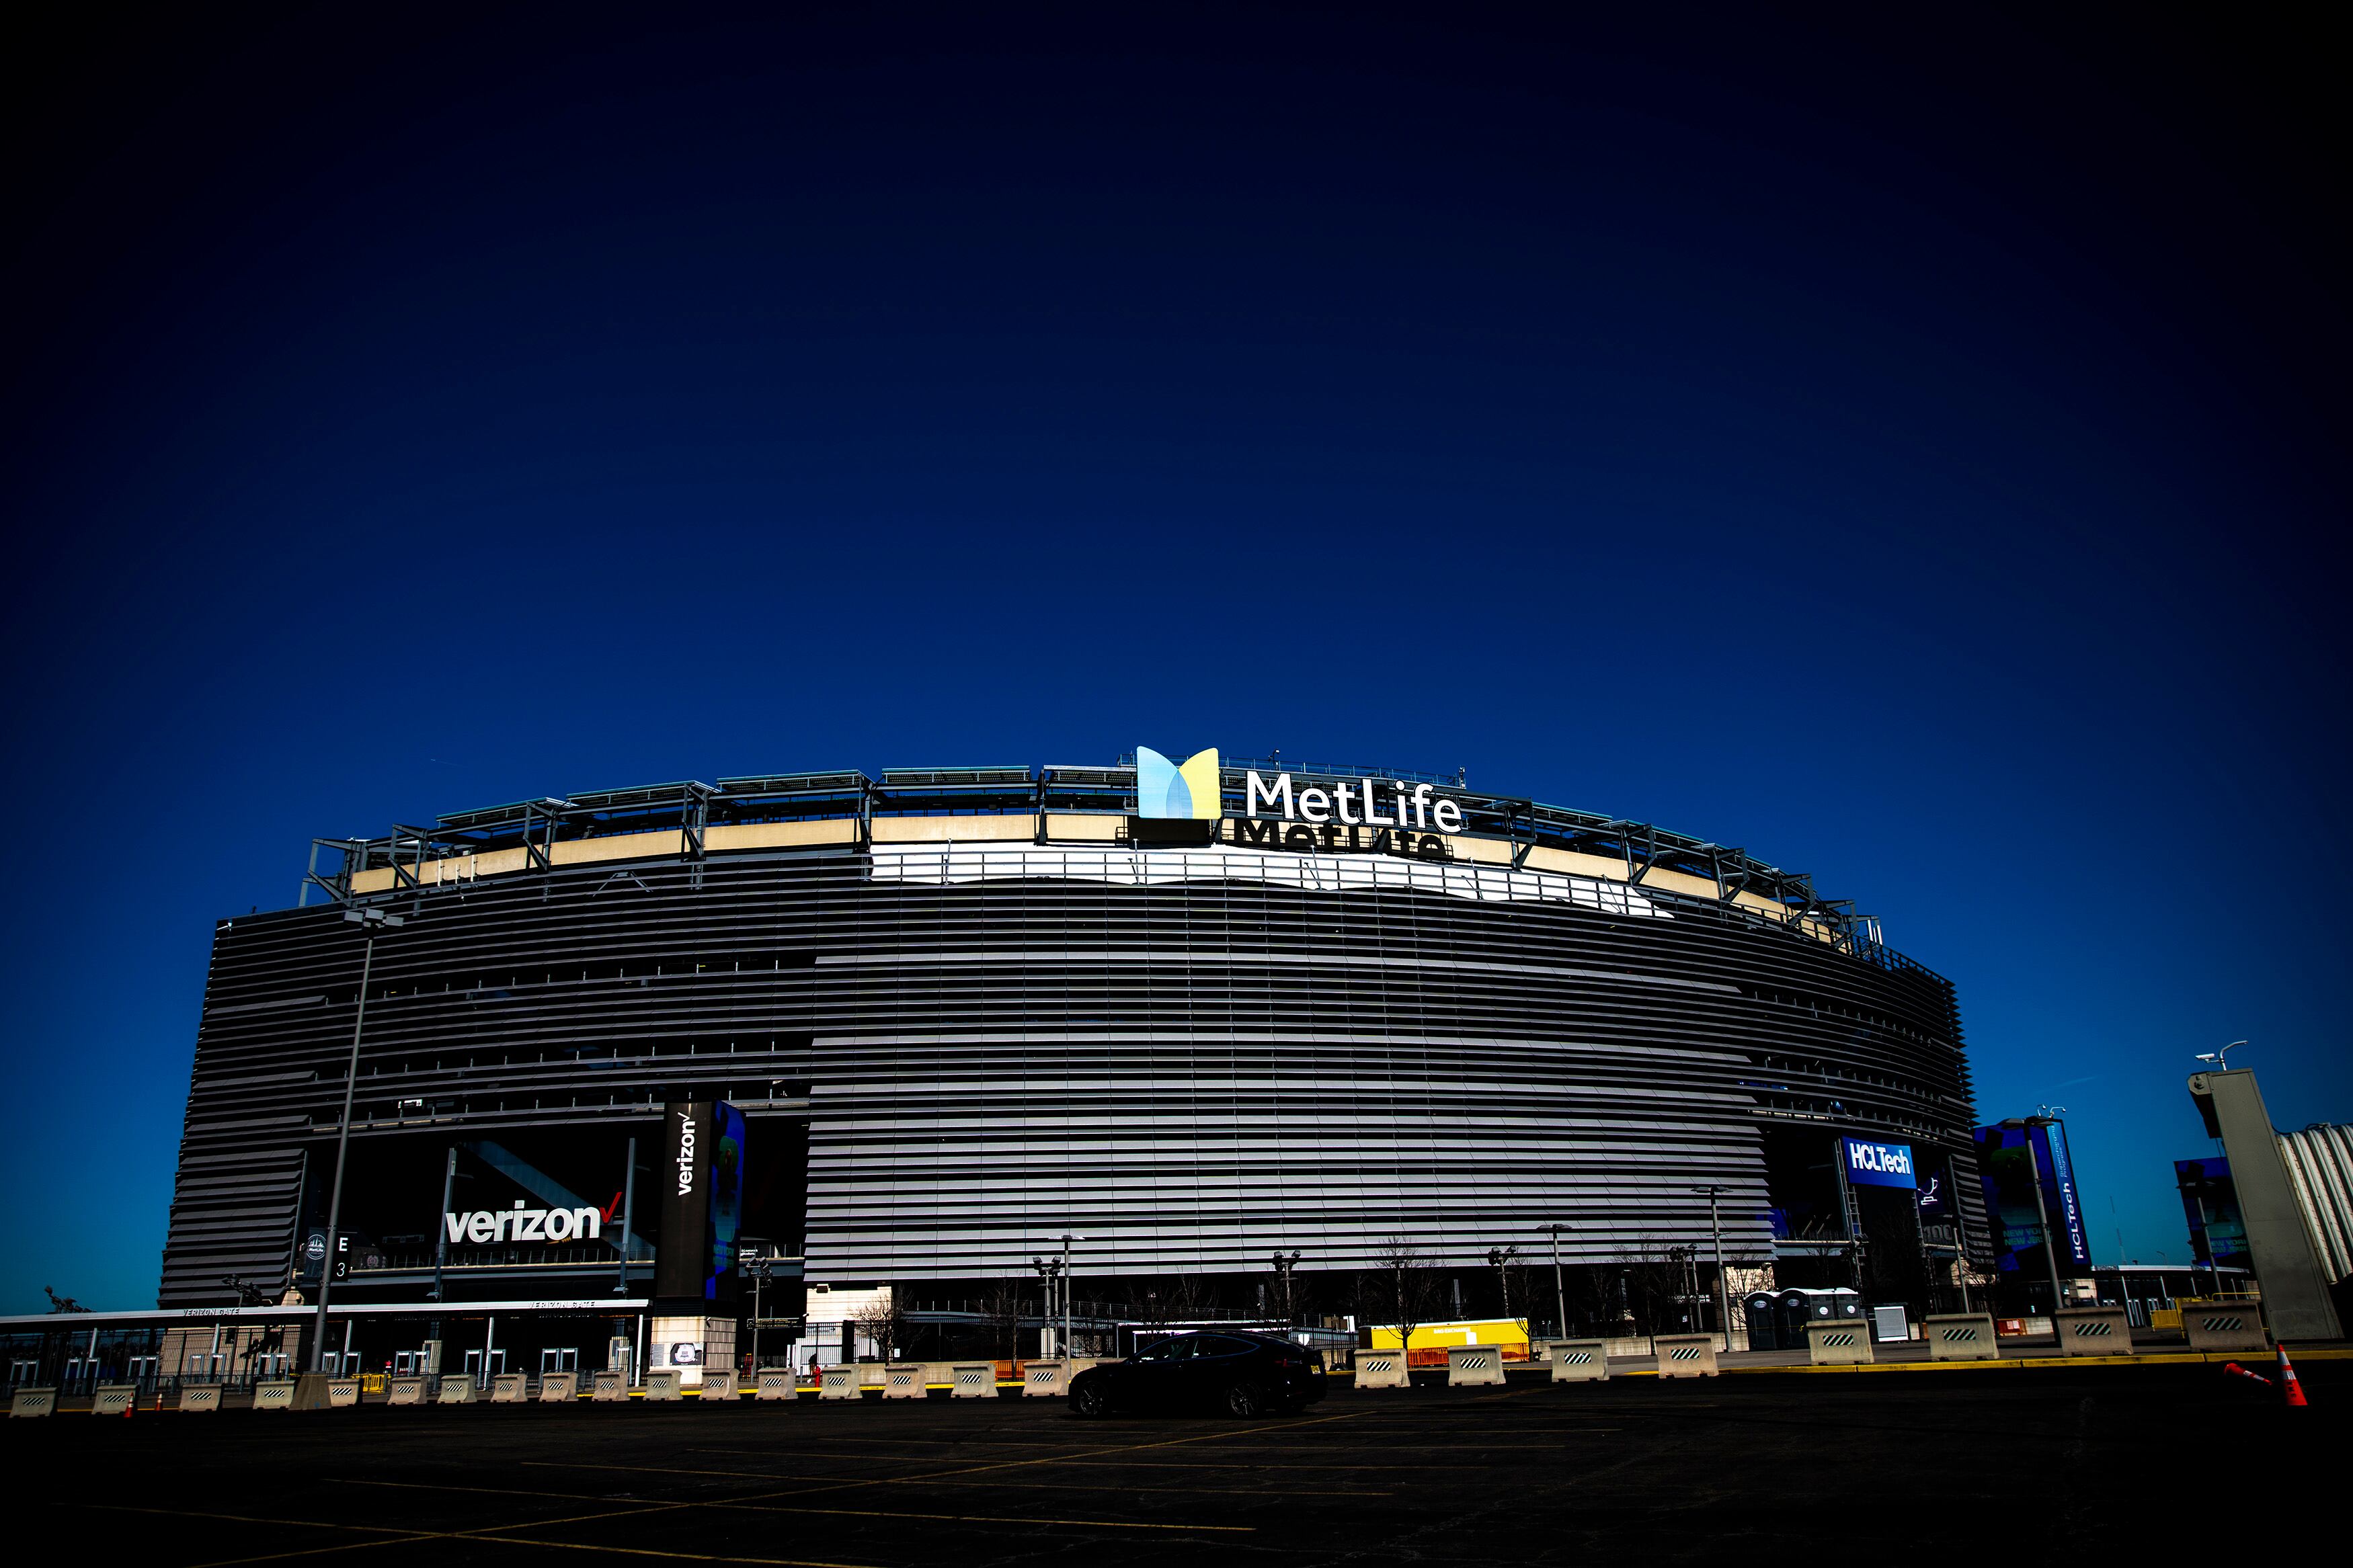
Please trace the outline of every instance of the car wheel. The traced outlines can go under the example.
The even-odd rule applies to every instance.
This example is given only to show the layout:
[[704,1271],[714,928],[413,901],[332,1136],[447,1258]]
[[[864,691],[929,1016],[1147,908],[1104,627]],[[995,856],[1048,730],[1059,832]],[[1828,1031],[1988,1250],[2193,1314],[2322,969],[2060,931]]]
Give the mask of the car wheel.
[[1100,1381],[1082,1380],[1073,1386],[1070,1397],[1070,1413],[1077,1418],[1097,1418],[1108,1414],[1110,1405],[1107,1393]]
[[1268,1405],[1265,1395],[1257,1385],[1245,1382],[1238,1382],[1229,1386],[1226,1395],[1226,1405],[1229,1414],[1240,1418],[1252,1418],[1263,1414]]

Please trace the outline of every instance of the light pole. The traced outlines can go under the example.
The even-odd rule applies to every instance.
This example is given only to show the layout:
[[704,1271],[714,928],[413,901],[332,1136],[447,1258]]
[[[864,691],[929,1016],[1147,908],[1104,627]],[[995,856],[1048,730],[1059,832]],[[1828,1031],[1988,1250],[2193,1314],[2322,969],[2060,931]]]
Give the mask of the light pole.
[[1272,1255],[1271,1262],[1281,1285],[1286,1324],[1295,1323],[1296,1316],[1292,1289],[1292,1272],[1303,1255],[1296,1249],[1286,1255],[1279,1250]]
[[1062,1251],[1060,1272],[1061,1277],[1061,1300],[1063,1314],[1061,1342],[1058,1348],[1066,1368],[1065,1383],[1067,1387],[1067,1365],[1071,1356],[1071,1320],[1072,1301],[1071,1282],[1071,1242],[1086,1237],[1066,1234],[1061,1237]]
[[1041,1279],[1043,1295],[1041,1305],[1041,1357],[1044,1352],[1044,1339],[1054,1331],[1052,1325],[1056,1315],[1056,1293],[1057,1282],[1066,1265],[1063,1259],[1033,1257],[1033,1266]]
[[[2182,1186],[2196,1201],[2199,1218],[2199,1238],[2203,1244],[2214,1297],[2221,1297],[2219,1265],[2214,1246],[2212,1226],[2213,1221],[2207,1205],[2207,1194],[2216,1185],[2204,1173],[2201,1166],[2200,1175],[2184,1180]],[[2196,1260],[2193,1247],[2193,1266]]]
[[2249,1041],[2242,1039],[2229,1043],[2213,1053],[2199,1053],[2196,1059],[2213,1064],[2215,1071],[2228,1071],[2227,1058],[2229,1050],[2246,1045]]
[[341,1113],[327,1223],[326,1255],[322,1262],[313,1347],[311,1372],[322,1373],[331,1288],[339,1250],[339,1213],[366,1000],[372,974],[373,947],[380,930],[404,925],[405,918],[380,908],[347,908],[343,919],[364,928],[366,936]]
[[763,1321],[764,1287],[772,1276],[773,1259],[765,1256],[755,1259],[752,1267],[755,1299],[752,1339],[752,1363],[754,1375],[756,1381],[761,1364],[759,1351],[759,1337]]
[[1719,1331],[1725,1335],[1725,1348],[1729,1352],[1731,1316],[1729,1307],[1728,1288],[1722,1248],[1719,1217],[1719,1199],[1727,1189],[1721,1185],[1710,1184],[1691,1189],[1696,1194],[1707,1196],[1710,1206],[1711,1235],[1716,1279],[1719,1311]]
[[1519,1251],[1514,1245],[1498,1248],[1491,1248],[1486,1256],[1487,1262],[1497,1270],[1503,1304],[1503,1315],[1507,1320],[1513,1317],[1509,1289],[1510,1283],[1508,1267]]
[[2053,1332],[2057,1331],[2056,1314],[2063,1303],[2062,1289],[2056,1264],[2056,1248],[2041,1184],[2039,1166],[2031,1134],[2034,1127],[2053,1125],[2053,1118],[2039,1115],[2034,1117],[2006,1119],[2002,1126],[2021,1128],[2029,1161],[2031,1184],[2033,1192],[2045,1249],[2049,1281],[2052,1292]]
[[[431,1300],[438,1303],[443,1299],[445,1268],[448,1239],[448,1218],[454,1194],[454,1184],[457,1178],[458,1147],[453,1143],[447,1149],[441,1221],[437,1226],[433,1283],[429,1294]],[[437,1320],[436,1337],[438,1331]]]
[[1568,1227],[1557,1221],[1536,1227],[1550,1236],[1552,1262],[1556,1281],[1557,1321],[1556,1331],[1556,1336],[1567,1338],[1567,1322],[1565,1288],[1559,1248],[1559,1237]]

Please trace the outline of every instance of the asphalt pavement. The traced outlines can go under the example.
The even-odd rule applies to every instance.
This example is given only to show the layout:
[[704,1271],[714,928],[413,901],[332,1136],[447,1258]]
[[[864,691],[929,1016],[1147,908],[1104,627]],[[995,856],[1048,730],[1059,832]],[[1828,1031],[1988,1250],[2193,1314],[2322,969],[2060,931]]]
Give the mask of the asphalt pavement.
[[2353,1426],[2353,1361],[2300,1367],[2313,1407],[2286,1410],[2272,1392],[2209,1366],[2002,1369],[1876,1377],[1750,1377],[1555,1385],[1520,1377],[1503,1389],[1335,1390],[1324,1403],[1291,1416],[1071,1419],[1060,1400],[438,1407],[53,1417],[0,1422],[18,1540],[166,1568],[342,1559],[381,1567],[645,1562],[970,1567],[1044,1562],[1568,1563],[1602,1552],[1660,1563],[1739,1554],[1770,1564],[1864,1551],[1922,1562],[1979,1553],[2000,1561],[2065,1545],[2154,1544],[2174,1560],[2193,1543],[2282,1542],[2336,1519]]

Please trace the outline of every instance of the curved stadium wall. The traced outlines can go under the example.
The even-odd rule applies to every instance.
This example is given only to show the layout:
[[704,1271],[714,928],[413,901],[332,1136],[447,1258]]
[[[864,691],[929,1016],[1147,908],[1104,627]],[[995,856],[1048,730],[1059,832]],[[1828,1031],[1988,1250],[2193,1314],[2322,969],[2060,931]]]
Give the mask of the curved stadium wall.
[[364,840],[322,840],[300,907],[219,923],[214,945],[163,1277],[164,1306],[226,1300],[225,1277],[286,1279],[338,1118],[363,956],[353,909],[380,905],[406,918],[375,940],[352,1135],[355,1153],[378,1142],[521,1137],[547,1128],[651,1131],[665,1100],[725,1098],[752,1119],[752,1152],[807,1148],[801,1244],[808,1279],[860,1281],[1006,1279],[1075,1232],[1095,1275],[1240,1272],[1296,1247],[1311,1268],[1362,1265],[1392,1236],[1451,1262],[1509,1244],[1537,1252],[1536,1225],[1560,1221],[1567,1260],[1599,1263],[1662,1246],[1709,1244],[1708,1185],[1717,1186],[1727,1255],[1770,1257],[1768,1140],[1852,1135],[1907,1142],[1961,1177],[1974,1120],[1953,989],[1797,879],[1725,849],[1638,825],[1461,791],[1459,833],[1248,837],[1240,767],[1226,770],[1228,820],[1176,825],[1136,818],[1128,768],[965,769],[772,776],[527,803]]

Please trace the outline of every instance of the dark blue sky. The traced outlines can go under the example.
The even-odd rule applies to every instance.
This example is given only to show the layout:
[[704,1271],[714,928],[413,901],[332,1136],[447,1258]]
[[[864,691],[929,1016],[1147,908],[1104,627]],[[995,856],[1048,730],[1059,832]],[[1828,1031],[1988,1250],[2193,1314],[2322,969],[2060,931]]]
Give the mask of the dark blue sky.
[[1954,16],[1911,34],[1863,13],[1803,24],[1663,10],[1643,27],[1546,13],[835,8],[689,29],[551,9],[491,27],[421,14],[101,21],[10,48],[7,697],[11,896],[0,909],[12,1234],[0,1310],[37,1309],[43,1283],[105,1307],[152,1303],[212,920],[290,902],[308,840],[538,794],[801,767],[1104,761],[1134,745],[1385,761],[1738,844],[1879,916],[1893,944],[1957,981],[1986,1116],[2067,1105],[2099,1258],[2185,1256],[2168,1161],[2207,1148],[2180,1084],[2196,1052],[2242,1036],[2279,1124],[2353,1118],[2344,1026],[2346,306],[2339,37]]

